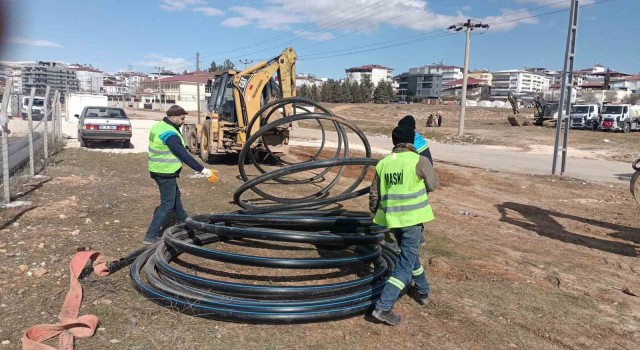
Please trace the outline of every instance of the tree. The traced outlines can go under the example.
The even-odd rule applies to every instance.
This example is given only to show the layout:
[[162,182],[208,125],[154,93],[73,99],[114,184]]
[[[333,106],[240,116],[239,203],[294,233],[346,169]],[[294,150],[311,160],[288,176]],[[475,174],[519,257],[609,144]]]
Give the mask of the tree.
[[218,70],[218,66],[216,65],[215,61],[212,61],[210,66],[208,70],[210,72],[214,72]]
[[360,85],[360,97],[363,103],[369,103],[371,100],[373,96],[374,86],[370,79],[367,77],[365,77]]
[[314,84],[311,86],[310,93],[310,99],[316,102],[318,102],[321,100],[320,91],[320,90],[316,84]]
[[390,83],[384,81],[380,81],[374,90],[373,97],[373,102],[379,104],[388,104],[393,98],[393,91]]
[[223,64],[222,70],[233,69],[235,69],[235,65],[233,63],[230,59],[226,59]]
[[640,101],[640,94],[632,94],[634,93],[630,94],[621,99],[621,102],[626,104],[630,104],[634,105]]
[[582,95],[581,100],[586,103],[593,103],[598,102],[598,99],[596,97],[594,92],[592,91],[585,91]]
[[605,95],[605,100],[608,102],[614,103],[618,102],[617,92],[615,91],[607,91],[603,94]]
[[340,85],[341,93],[344,99],[343,103],[353,103],[353,97],[351,93],[350,85],[349,81],[345,79],[345,80],[342,81]]
[[360,86],[357,81],[353,80],[355,81],[350,82],[349,85],[350,94],[352,103],[361,103],[363,102],[361,98],[360,90]]
[[386,93],[389,99],[389,102],[393,101],[395,98],[395,93],[393,87],[393,83],[391,82],[387,82],[385,86],[386,90]]
[[310,98],[309,95],[309,86],[308,88],[307,84],[304,84],[299,88],[298,95],[299,97],[306,98]]
[[320,94],[320,98],[319,101],[322,102],[331,102],[331,94],[330,81],[325,81],[321,86],[319,96]]

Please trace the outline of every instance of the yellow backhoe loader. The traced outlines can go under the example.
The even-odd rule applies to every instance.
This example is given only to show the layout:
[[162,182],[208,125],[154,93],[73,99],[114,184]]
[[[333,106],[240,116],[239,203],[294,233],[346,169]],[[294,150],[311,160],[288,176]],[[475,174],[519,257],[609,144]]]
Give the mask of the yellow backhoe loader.
[[[190,152],[199,155],[205,162],[209,161],[211,156],[236,153],[242,149],[249,135],[257,131],[261,127],[259,122],[254,123],[251,130],[247,130],[251,121],[265,104],[274,100],[289,97],[294,97],[296,93],[295,76],[295,66],[297,58],[295,51],[291,48],[286,48],[280,55],[268,61],[264,61],[242,71],[228,70],[215,72],[213,78],[208,81],[207,88],[211,88],[211,96],[208,102],[208,111],[205,122],[201,124],[184,124],[182,131]],[[290,125],[271,132],[254,146],[260,148],[266,146],[274,153],[288,154]],[[289,104],[280,112],[291,116],[293,107]]]

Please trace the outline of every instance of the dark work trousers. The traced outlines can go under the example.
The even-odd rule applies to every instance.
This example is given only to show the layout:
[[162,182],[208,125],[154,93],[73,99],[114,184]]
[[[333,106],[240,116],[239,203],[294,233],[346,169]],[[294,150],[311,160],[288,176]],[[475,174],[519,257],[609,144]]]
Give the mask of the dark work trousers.
[[156,177],[155,180],[159,188],[161,201],[159,206],[154,214],[153,218],[145,235],[145,239],[150,240],[161,235],[160,229],[172,212],[174,212],[179,222],[184,222],[188,216],[182,205],[180,191],[177,184],[177,178],[164,178]]

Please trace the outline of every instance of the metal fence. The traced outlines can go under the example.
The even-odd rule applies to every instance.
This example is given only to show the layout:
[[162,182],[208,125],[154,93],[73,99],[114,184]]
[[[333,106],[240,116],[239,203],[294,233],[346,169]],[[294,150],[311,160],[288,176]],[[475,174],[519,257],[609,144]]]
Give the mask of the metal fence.
[[[39,176],[47,167],[49,157],[63,149],[62,129],[61,96],[60,90],[53,91],[47,86],[42,107],[34,108],[35,94],[35,88],[31,89],[30,94],[22,94],[22,91],[13,92],[13,82],[11,78],[7,80],[0,108],[1,144],[1,153],[0,166],[2,173],[1,183],[3,191],[2,202],[4,206],[10,204],[12,191],[19,192],[23,184]],[[42,95],[37,100],[42,101]]]

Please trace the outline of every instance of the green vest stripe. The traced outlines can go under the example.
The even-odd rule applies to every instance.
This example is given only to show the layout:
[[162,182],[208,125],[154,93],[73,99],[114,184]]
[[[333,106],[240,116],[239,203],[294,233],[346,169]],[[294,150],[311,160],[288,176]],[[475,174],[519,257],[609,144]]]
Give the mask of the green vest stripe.
[[424,201],[416,204],[406,205],[394,206],[382,207],[381,210],[382,210],[386,213],[391,213],[406,212],[418,209],[425,208],[429,206],[429,202],[430,201],[426,200]]
[[180,132],[173,126],[163,121],[160,121],[152,126],[149,133],[148,162],[149,171],[153,173],[168,174],[173,174],[180,170],[182,166],[182,162],[172,153],[167,145],[163,143],[159,136],[164,133],[169,132],[176,133],[179,137],[183,146],[184,146],[184,139]]
[[160,155],[167,155],[171,154],[171,151],[163,151],[155,150],[150,147],[149,146],[148,152],[153,154]]
[[426,188],[424,188],[419,191],[415,193],[405,194],[387,194],[383,196],[382,195],[381,201],[394,200],[401,200],[418,198],[423,195],[427,195]]
[[148,159],[150,162],[169,163],[180,163],[182,162],[178,159],[166,159],[151,157],[149,155]]

